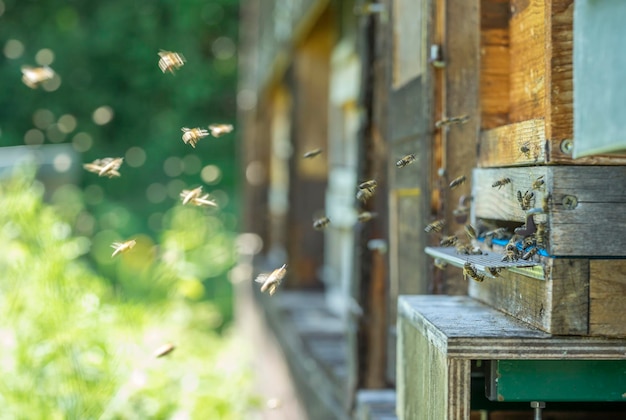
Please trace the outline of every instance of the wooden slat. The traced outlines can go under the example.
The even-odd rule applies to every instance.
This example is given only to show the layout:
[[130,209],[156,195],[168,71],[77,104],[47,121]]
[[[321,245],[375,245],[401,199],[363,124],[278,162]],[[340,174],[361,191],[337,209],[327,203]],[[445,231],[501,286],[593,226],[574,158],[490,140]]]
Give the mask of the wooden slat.
[[590,267],[589,329],[591,335],[598,335],[626,337],[626,324],[624,320],[624,310],[626,306],[626,260],[591,260]]
[[587,259],[549,259],[544,259],[546,274],[545,281],[539,280],[508,271],[501,273],[500,277],[486,279],[483,283],[471,282],[469,288],[469,295],[525,322],[544,331],[554,334],[567,335],[586,335],[588,331],[588,306],[589,264]]
[[513,0],[511,6],[512,15],[510,22],[510,49],[511,53],[510,60],[511,67],[510,74],[510,98],[511,104],[510,121],[519,122],[542,117],[545,113],[545,92],[546,88],[545,69],[545,54],[544,49],[546,40],[545,35],[545,2],[541,0]]
[[464,359],[448,358],[448,372],[447,380],[448,390],[447,394],[448,398],[447,415],[447,419],[468,419],[470,415],[471,387],[471,361]]
[[540,164],[546,163],[545,144],[546,140],[544,119],[540,118],[512,124],[485,131],[480,134],[478,160],[478,167],[513,166]]

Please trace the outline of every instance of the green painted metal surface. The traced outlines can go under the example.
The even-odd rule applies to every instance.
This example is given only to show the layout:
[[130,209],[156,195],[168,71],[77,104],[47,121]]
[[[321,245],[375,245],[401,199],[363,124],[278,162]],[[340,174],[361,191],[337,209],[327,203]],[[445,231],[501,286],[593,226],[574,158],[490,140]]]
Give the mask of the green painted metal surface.
[[497,401],[626,401],[626,360],[615,361],[557,360],[501,360],[496,362],[496,379]]

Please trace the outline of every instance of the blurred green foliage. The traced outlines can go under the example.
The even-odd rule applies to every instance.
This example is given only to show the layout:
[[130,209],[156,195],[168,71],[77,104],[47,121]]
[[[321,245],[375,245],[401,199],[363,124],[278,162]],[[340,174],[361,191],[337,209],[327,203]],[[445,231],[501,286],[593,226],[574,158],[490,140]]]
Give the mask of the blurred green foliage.
[[[85,0],[0,0],[0,76],[3,80],[0,98],[0,146],[70,143],[86,163],[104,157],[125,157],[120,178],[108,179],[84,171],[76,182],[85,195],[69,185],[55,193],[55,202],[60,211],[67,213],[75,233],[93,240],[91,256],[99,273],[126,290],[126,298],[156,293],[148,284],[154,280],[153,255],[146,261],[127,259],[121,264],[114,264],[102,250],[108,248],[111,241],[138,237],[140,251],[149,249],[161,238],[163,226],[170,224],[174,229],[162,235],[170,251],[162,255],[180,260],[172,265],[187,282],[176,287],[193,290],[200,281],[206,297],[215,299],[230,316],[230,290],[222,267],[233,262],[226,231],[236,231],[235,158],[235,134],[202,139],[194,150],[181,140],[181,127],[205,127],[212,123],[234,123],[236,107],[236,49],[238,10],[238,0],[89,1]],[[204,217],[198,209],[176,208],[181,189],[205,184],[205,191],[213,194],[222,210]],[[21,83],[21,65],[37,66],[49,63],[60,78],[58,88],[46,85],[34,90]],[[158,67],[159,49],[179,52],[187,59],[186,64],[174,74],[163,74]],[[200,244],[201,240],[214,236],[213,245]]]
[[[200,300],[204,287],[198,279],[225,271],[231,263],[232,255],[213,252],[209,262],[198,261],[196,253],[212,252],[205,248],[218,244],[220,249],[232,249],[231,238],[216,219],[197,229],[187,228],[186,220],[197,221],[207,216],[181,206],[173,210],[164,230],[163,242],[155,246],[148,237],[139,237],[137,247],[112,259],[106,233],[95,237],[93,245],[88,237],[72,235],[72,223],[83,211],[80,192],[69,187],[55,192],[56,205],[42,204],[43,186],[23,169],[14,180],[0,184],[0,284],[0,419],[137,419],[141,418],[220,419],[245,419],[257,403],[250,393],[250,378],[246,363],[245,347],[229,334],[219,335],[217,331],[224,321],[214,304]],[[118,283],[114,286],[95,273],[78,256],[93,252],[96,259],[108,259],[110,269],[117,271]],[[158,359],[153,356],[155,348],[172,341],[178,347],[170,355]]]

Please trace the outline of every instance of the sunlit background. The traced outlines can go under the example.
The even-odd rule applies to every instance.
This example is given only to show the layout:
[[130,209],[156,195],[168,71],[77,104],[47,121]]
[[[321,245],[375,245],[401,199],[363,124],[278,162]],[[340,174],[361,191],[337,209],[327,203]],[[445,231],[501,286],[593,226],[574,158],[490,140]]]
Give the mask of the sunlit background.
[[[247,366],[235,357],[237,345],[228,328],[232,315],[232,295],[228,274],[235,262],[238,199],[235,190],[237,132],[201,139],[194,148],[182,141],[181,127],[206,127],[213,123],[233,124],[235,117],[238,4],[237,0],[165,0],[150,2],[68,0],[0,0],[0,274],[0,377],[0,418],[238,418],[256,406],[255,398],[245,393],[249,383]],[[119,178],[100,177],[82,169],[82,164],[106,157],[124,157]],[[200,186],[219,205],[218,209],[181,205],[180,191]],[[22,81],[23,66],[52,68],[54,76],[33,89]],[[158,50],[176,51],[186,58],[186,64],[172,74],[160,71]],[[136,247],[113,258],[111,243],[135,239]],[[168,342],[175,343],[175,351],[163,358],[154,358],[153,350]]]

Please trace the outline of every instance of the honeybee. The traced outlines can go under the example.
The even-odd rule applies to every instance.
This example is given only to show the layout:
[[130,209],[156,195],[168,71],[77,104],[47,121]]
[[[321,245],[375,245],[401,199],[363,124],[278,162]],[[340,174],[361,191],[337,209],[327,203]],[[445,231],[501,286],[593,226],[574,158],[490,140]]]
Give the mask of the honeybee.
[[365,211],[358,214],[357,219],[360,222],[365,222],[369,221],[374,218],[377,217],[377,213],[373,212]]
[[464,228],[465,232],[470,239],[476,239],[477,236],[475,228],[470,224],[466,224]]
[[209,131],[199,128],[191,128],[184,127],[180,130],[183,132],[182,139],[185,144],[190,144],[194,149],[199,140],[205,137],[209,136]]
[[483,282],[485,277],[483,274],[478,273],[478,272],[473,264],[469,262],[464,263],[463,272],[463,276],[466,281],[469,277],[470,278],[478,282]]
[[176,348],[174,344],[170,343],[166,343],[156,349],[153,354],[156,358],[160,358],[169,354]]
[[373,196],[373,192],[371,190],[365,189],[359,189],[356,194],[356,197],[358,201],[364,202],[366,201]]
[[23,75],[22,78],[23,83],[30,88],[35,89],[42,83],[53,78],[55,74],[53,70],[49,66],[37,67],[33,67],[25,65],[21,67],[21,71]]
[[457,244],[456,248],[456,252],[459,254],[466,255],[481,255],[483,254],[482,250],[478,247],[474,247],[473,248],[471,244]]
[[506,177],[499,180],[498,180],[492,184],[492,187],[498,187],[498,189],[500,189],[505,185],[511,183],[511,179],[507,177]]
[[484,237],[494,237],[500,239],[501,239],[506,235],[507,231],[507,229],[503,227],[486,232]]
[[515,243],[511,242],[508,243],[505,249],[505,254],[502,258],[501,261],[512,262],[517,261],[520,257],[520,253]]
[[535,190],[539,190],[545,183],[543,174],[542,176],[539,176],[532,184],[532,189]]
[[434,261],[434,266],[439,269],[442,270],[444,270],[448,265],[446,261],[439,258],[436,258]]
[[448,247],[455,246],[458,240],[458,239],[455,235],[451,235],[444,238],[440,241],[440,246],[444,247]]
[[470,120],[468,119],[471,118],[467,115],[461,115],[463,116],[458,116],[454,117],[444,118],[436,122],[435,125],[436,128],[440,128],[446,126],[457,124],[463,124]]
[[372,179],[359,184],[358,188],[361,190],[368,190],[368,191],[373,193],[377,186],[377,181]]
[[96,173],[100,176],[106,176],[110,178],[117,177],[121,176],[118,170],[123,162],[124,158],[120,157],[116,158],[109,158],[96,159],[91,163],[83,164],[84,169],[92,173]]
[[465,175],[461,175],[463,176],[460,176],[451,181],[449,185],[450,189],[453,189],[463,184],[466,180],[466,176]]
[[495,277],[499,277],[502,270],[502,267],[486,267],[486,269],[491,275]]
[[529,260],[530,259],[535,255],[537,254],[539,248],[535,247],[533,248],[532,248],[528,251],[524,253],[521,257],[521,259],[525,260]]
[[547,223],[543,222],[541,223],[537,223],[536,228],[537,226],[537,230],[535,234],[535,239],[537,247],[543,248],[545,249],[547,245]]
[[225,134],[227,134],[233,131],[233,125],[229,124],[212,124],[208,126],[210,132],[213,137],[218,138]]
[[125,242],[115,242],[110,246],[115,249],[114,250],[112,254],[112,258],[119,254],[127,251],[133,248],[136,244],[136,240],[129,240]]
[[532,206],[533,201],[534,197],[534,193],[532,192],[527,191],[522,195],[521,191],[517,190],[517,200],[519,201],[521,209],[523,210],[527,210],[531,208]]
[[164,73],[168,71],[174,75],[174,71],[182,67],[186,61],[184,57],[180,54],[175,52],[161,50],[157,53],[160,57],[158,64],[160,69]]
[[330,223],[330,219],[326,216],[321,217],[321,218],[314,220],[313,224],[313,228],[316,230],[322,230],[327,227]]
[[443,228],[445,224],[445,220],[441,219],[433,222],[429,224],[425,227],[424,231],[428,233],[435,232],[440,232]]
[[180,193],[180,197],[183,205],[190,203],[197,206],[202,206],[209,207],[207,206],[215,207],[219,207],[214,201],[210,200],[210,195],[208,194],[201,195],[202,193],[202,186],[201,186],[191,190],[184,190]]
[[270,273],[263,273],[258,276],[255,280],[256,282],[263,283],[260,290],[262,292],[268,291],[271,297],[275,293],[286,273],[286,264],[283,264],[283,266],[275,270]]
[[304,153],[303,157],[306,158],[313,158],[321,154],[322,153],[322,149],[320,148],[316,148],[318,149],[314,149],[305,153]]
[[413,154],[408,154],[396,162],[396,166],[399,168],[402,168],[412,163],[416,160],[416,156]]

